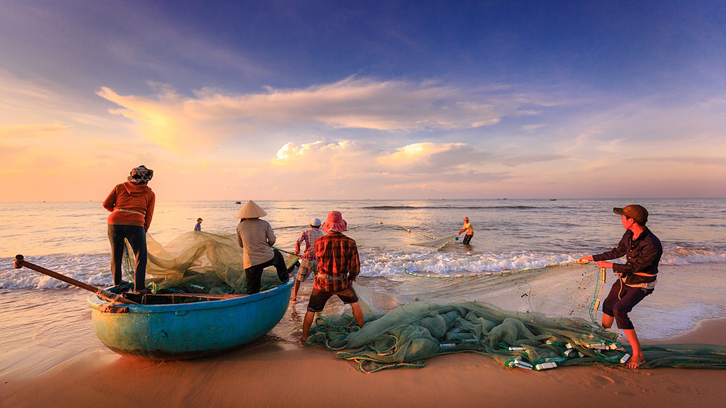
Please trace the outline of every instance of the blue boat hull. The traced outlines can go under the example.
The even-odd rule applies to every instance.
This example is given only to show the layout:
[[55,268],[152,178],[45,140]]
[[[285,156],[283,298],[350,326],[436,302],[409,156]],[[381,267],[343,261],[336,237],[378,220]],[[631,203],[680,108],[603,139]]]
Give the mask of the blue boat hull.
[[248,296],[223,300],[171,305],[120,305],[108,308],[109,303],[95,295],[88,297],[88,303],[92,309],[92,321],[95,332],[102,343],[119,354],[157,359],[170,360],[195,358],[223,352],[260,338],[268,332],[283,318],[288,306],[294,279],[290,279],[287,283],[271,290]]

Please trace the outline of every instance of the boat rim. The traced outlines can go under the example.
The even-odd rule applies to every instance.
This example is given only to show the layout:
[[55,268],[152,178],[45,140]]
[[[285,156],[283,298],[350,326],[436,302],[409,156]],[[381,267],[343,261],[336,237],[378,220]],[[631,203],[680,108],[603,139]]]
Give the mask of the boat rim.
[[[129,312],[160,312],[170,312],[209,309],[224,308],[255,302],[278,295],[294,285],[295,280],[292,276],[287,282],[269,290],[246,296],[209,301],[175,304],[156,304],[152,305],[134,304],[120,304],[120,306],[129,308]],[[93,294],[88,297],[87,302],[94,310],[98,310],[102,306],[112,302],[101,299],[97,294]],[[111,287],[110,290],[116,287]]]

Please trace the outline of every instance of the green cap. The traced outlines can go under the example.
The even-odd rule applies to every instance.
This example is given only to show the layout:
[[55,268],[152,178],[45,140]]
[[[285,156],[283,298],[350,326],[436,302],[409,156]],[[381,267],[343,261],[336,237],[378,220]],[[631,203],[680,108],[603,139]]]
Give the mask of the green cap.
[[613,212],[616,214],[623,215],[629,218],[633,219],[641,225],[645,225],[648,219],[648,212],[643,206],[635,204],[627,206],[623,208],[613,208]]

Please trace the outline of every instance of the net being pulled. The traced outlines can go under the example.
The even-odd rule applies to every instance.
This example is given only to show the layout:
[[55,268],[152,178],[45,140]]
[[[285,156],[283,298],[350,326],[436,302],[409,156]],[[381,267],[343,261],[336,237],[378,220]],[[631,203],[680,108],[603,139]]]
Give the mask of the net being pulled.
[[[158,243],[152,236],[147,234],[147,244],[148,258],[146,271],[147,275],[147,285],[151,284],[153,291],[161,293],[188,292],[192,293],[233,294],[245,293],[246,280],[243,264],[243,249],[239,247],[236,236],[232,234],[217,234],[195,231],[182,234],[165,245]],[[282,284],[273,266],[269,267],[263,271],[261,292]],[[127,261],[124,268],[127,276],[133,281],[133,266]],[[287,256],[285,261],[289,269],[299,258],[293,256]],[[130,250],[128,243],[126,250]]]
[[[562,366],[603,364],[618,365],[625,363],[631,353],[617,341],[617,334],[595,326],[581,318],[548,317],[542,314],[506,311],[482,302],[468,302],[445,304],[414,302],[383,313],[367,313],[364,328],[358,328],[352,315],[319,316],[307,342],[308,345],[322,345],[337,352],[339,358],[354,361],[360,371],[371,372],[400,367],[423,367],[426,359],[439,355],[465,352],[486,355],[509,367],[538,371]],[[646,362],[642,368],[664,367],[726,368],[726,346],[695,344],[643,346]]]
[[[465,352],[486,355],[509,367],[531,370],[541,370],[570,365],[623,365],[632,354],[630,349],[619,342],[618,332],[604,329],[596,323],[592,311],[598,309],[604,275],[590,265],[567,264],[515,271],[462,275],[445,278],[433,275],[406,273],[396,278],[395,290],[386,291],[371,281],[353,284],[365,312],[366,324],[359,329],[350,314],[319,316],[311,330],[307,345],[322,345],[337,352],[338,357],[355,362],[360,371],[371,372],[400,367],[423,367],[426,359],[439,355]],[[726,368],[726,347],[713,345],[671,344],[642,347],[647,362],[642,367]]]

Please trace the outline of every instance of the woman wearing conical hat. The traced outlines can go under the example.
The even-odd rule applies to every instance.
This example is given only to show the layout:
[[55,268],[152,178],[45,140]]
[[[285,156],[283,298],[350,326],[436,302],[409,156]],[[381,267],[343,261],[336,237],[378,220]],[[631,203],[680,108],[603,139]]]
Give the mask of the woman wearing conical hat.
[[262,271],[267,266],[275,266],[279,277],[282,282],[287,282],[289,275],[282,254],[276,249],[270,247],[277,241],[269,222],[260,219],[268,214],[254,202],[250,200],[237,211],[234,217],[242,219],[237,227],[237,237],[239,245],[244,249],[243,261],[246,277],[246,295],[260,292]]

